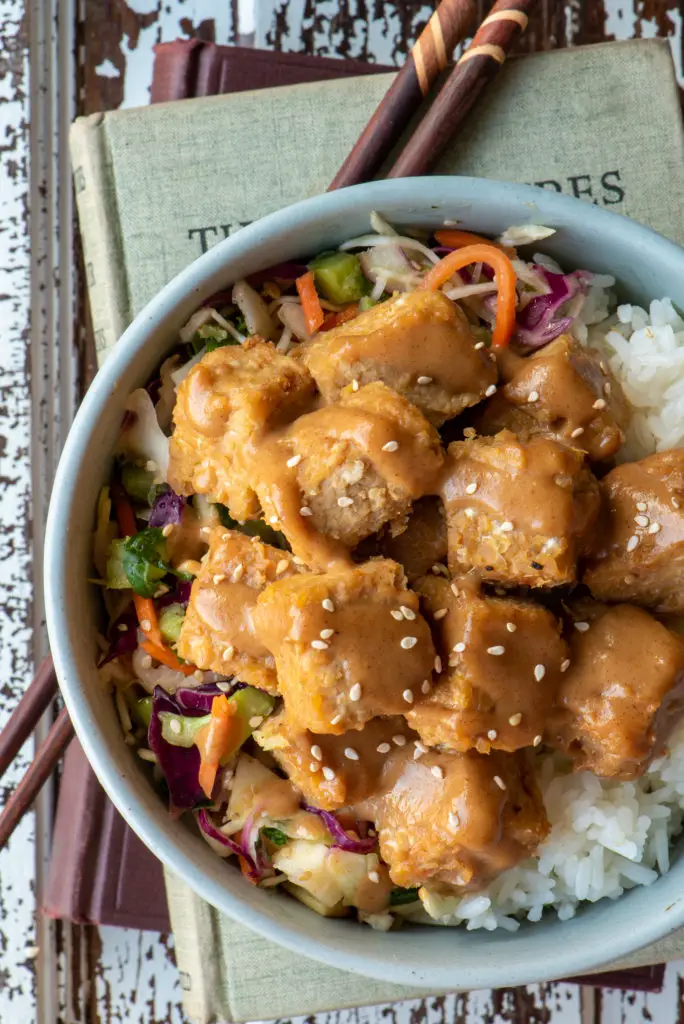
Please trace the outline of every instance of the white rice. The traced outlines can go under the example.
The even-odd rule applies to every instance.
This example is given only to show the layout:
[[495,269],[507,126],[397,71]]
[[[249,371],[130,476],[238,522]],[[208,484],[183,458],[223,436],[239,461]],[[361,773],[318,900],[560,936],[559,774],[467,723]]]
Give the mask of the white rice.
[[[539,921],[545,909],[553,908],[562,921],[573,917],[580,901],[595,902],[604,898],[615,899],[635,885],[650,885],[669,868],[670,843],[682,830],[684,819],[684,721],[672,735],[666,756],[653,763],[642,778],[632,783],[601,779],[590,772],[573,774],[562,756],[552,753],[538,755],[539,783],[552,830],[535,857],[500,875],[486,890],[459,898],[427,894],[424,907],[437,923],[477,929],[517,931],[522,920]],[[611,315],[613,278],[595,275],[572,331],[579,341],[599,349],[635,410],[620,460],[635,461],[657,451],[684,445],[684,322],[668,298],[652,301],[649,311],[633,305],[622,305]],[[535,260],[556,272],[561,269],[547,257],[535,254]]]

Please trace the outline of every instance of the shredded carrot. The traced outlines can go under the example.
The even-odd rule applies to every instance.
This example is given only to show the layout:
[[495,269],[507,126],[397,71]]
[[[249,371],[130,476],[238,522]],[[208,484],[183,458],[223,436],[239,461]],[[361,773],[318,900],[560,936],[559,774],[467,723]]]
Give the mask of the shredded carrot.
[[194,666],[181,662],[171,650],[167,647],[154,641],[151,639],[141,642],[141,647],[156,660],[181,673],[187,676],[192,675],[196,670]]
[[213,698],[209,724],[198,732],[197,745],[200,751],[200,760],[199,783],[206,796],[210,799],[221,759],[230,751],[235,742],[236,725],[239,732],[239,725],[236,721],[236,706],[224,694]]
[[510,260],[502,251],[489,244],[477,243],[450,253],[432,267],[423,280],[422,287],[429,290],[437,290],[459,270],[466,266],[477,263],[485,263],[493,268],[497,287],[497,303],[496,322],[492,337],[493,347],[503,347],[507,345],[514,331],[517,299],[516,288],[516,273]]
[[320,332],[328,331],[355,318],[359,313],[359,307],[357,303],[352,303],[340,311],[329,313],[325,318],[320,328]]
[[[159,626],[158,619],[153,601],[149,598],[142,597],[134,593],[133,597],[134,605],[141,630],[145,633],[149,641],[161,649],[166,650]],[[134,537],[138,532],[133,509],[120,486],[116,486],[113,490],[114,501],[119,529],[122,537]],[[167,652],[172,657],[171,652]]]
[[254,885],[258,885],[258,879],[254,877],[251,872],[249,864],[243,856],[238,854],[238,860],[241,872],[246,879]]
[[503,252],[511,258],[516,258],[518,252],[512,247],[508,247],[479,235],[469,232],[457,229],[443,229],[435,232],[435,238],[439,245],[455,249],[459,249],[474,244],[483,244],[491,246],[498,249]]
[[315,286],[314,275],[312,271],[308,272],[296,279],[296,285],[301,301],[307,329],[310,334],[316,333],[323,323],[325,318]]

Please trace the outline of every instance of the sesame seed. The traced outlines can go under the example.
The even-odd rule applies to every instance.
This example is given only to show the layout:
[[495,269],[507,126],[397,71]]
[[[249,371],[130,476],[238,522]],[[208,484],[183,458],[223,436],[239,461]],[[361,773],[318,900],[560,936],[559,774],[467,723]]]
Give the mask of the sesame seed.
[[521,724],[522,718],[522,713],[516,713],[509,718],[508,721],[511,726],[516,727]]
[[214,585],[218,585],[219,584],[225,580],[225,574],[217,574],[213,576],[213,581]]
[[582,427],[578,427],[571,431],[571,438],[576,438],[580,436],[584,433],[584,428]]
[[349,692],[349,699],[353,702],[358,702],[361,697],[361,686],[359,683],[355,683],[351,688]]
[[478,486],[477,482],[473,482],[468,484],[465,489],[466,493],[470,495],[474,494],[477,490]]
[[329,649],[329,644],[322,640],[317,639],[313,641],[312,640],[311,645],[313,649],[323,651]]
[[646,512],[648,508],[648,506],[646,502],[641,501],[636,503],[636,507],[638,511],[642,512]]
[[352,382],[352,390],[356,393],[359,389],[359,383],[358,379],[353,379]]
[[403,615],[400,609],[391,609],[390,612],[391,616],[397,621],[403,621]]
[[211,533],[211,529],[209,526],[205,526],[200,529],[200,533],[204,534],[205,535]]
[[370,881],[374,883],[380,883],[380,876],[376,870],[369,871],[367,876]]
[[392,737],[392,741],[396,746],[401,747],[405,746],[407,741],[405,736],[402,734],[397,734]]
[[484,393],[486,397],[491,397],[496,393],[497,389],[496,385],[492,384],[486,389]]
[[204,678],[204,674],[201,670],[197,669],[193,674],[194,678],[199,682],[203,682]]
[[535,679],[539,682],[543,679],[546,673],[546,667],[542,664],[537,664],[534,669],[534,673]]
[[428,748],[419,740],[415,740],[414,743],[415,750],[414,755],[414,759],[428,752]]
[[273,515],[269,517],[269,521],[272,525],[276,525],[278,522],[278,517],[277,515]]
[[314,774],[320,770],[320,764],[314,761],[313,761],[309,763],[309,768],[310,772]]
[[510,621],[506,623],[506,628],[508,632],[513,633],[517,630],[517,625],[514,623]]
[[386,452],[394,452],[398,450],[399,445],[396,440],[391,440],[382,446],[382,450]]
[[435,621],[440,621],[446,616],[448,612],[448,608],[440,608],[434,612],[433,617]]
[[236,567],[232,575],[232,581],[235,583],[239,582],[242,578],[245,570],[244,565],[241,563],[236,566]]
[[162,535],[167,538],[173,531],[173,524],[166,524],[162,529]]
[[223,651],[222,655],[222,659],[227,661],[232,659],[234,654],[234,646],[227,646]]
[[661,524],[654,522],[649,526],[648,531],[649,534],[657,534],[661,529]]
[[536,735],[533,740],[533,746],[536,747],[540,745],[542,741],[542,736],[540,735]]
[[636,535],[632,535],[629,539],[626,546],[626,550],[629,552],[635,550],[639,543],[639,537]]
[[348,747],[344,751],[344,756],[348,759],[354,761],[359,761],[359,754],[354,748]]
[[411,689],[407,689],[403,691],[402,697],[406,703],[412,704],[414,700],[413,693]]
[[416,614],[414,610],[407,606],[400,606],[401,613],[405,619],[411,621],[416,619]]
[[123,632],[127,632],[129,627],[128,626],[128,625],[124,623],[120,623],[117,627],[118,631]]
[[465,642],[459,642],[451,649],[455,652],[460,653],[465,652],[466,646]]
[[606,381],[603,386],[603,390],[605,395],[610,395],[611,391],[611,386],[610,382]]
[[149,619],[142,619],[140,622],[140,626],[143,632],[149,632],[151,628],[151,623]]
[[451,582],[450,587],[450,588],[454,596],[458,598],[459,596],[459,590],[456,584]]
[[502,791],[506,789],[506,785],[499,775],[495,775],[493,779],[495,783]]
[[502,645],[495,645],[487,648],[487,653],[493,656],[502,656],[505,652],[505,647]]
[[154,752],[147,748],[139,748],[137,751],[137,755],[143,760],[153,763],[157,763],[157,756]]
[[450,830],[455,831],[459,829],[460,825],[460,819],[457,813],[453,812],[449,812],[448,819],[448,826]]
[[331,768],[327,766],[323,766],[322,771],[324,778],[328,781],[333,781],[336,777],[335,772]]
[[464,510],[464,514],[467,518],[471,519],[475,517],[475,510],[471,507],[466,507]]
[[533,403],[539,400],[539,392],[533,389],[528,396],[528,402]]
[[337,503],[339,507],[343,508],[350,507],[353,503],[353,498],[346,496],[342,496],[337,499]]
[[560,669],[561,673],[564,673],[569,668],[570,664],[570,659],[565,659],[561,662]]
[[510,532],[514,530],[514,524],[510,521],[504,521],[499,528],[503,532]]
[[649,524],[649,516],[640,514],[634,517],[634,520],[637,525],[641,527],[647,527]]
[[330,628],[327,628],[320,631],[320,636],[322,640],[327,640],[331,638],[334,634],[334,630]]
[[302,506],[299,510],[300,515],[303,517],[308,517],[313,514],[312,509],[308,506]]
[[378,753],[384,754],[388,753],[391,749],[391,744],[384,742],[379,744],[376,749]]
[[326,597],[321,603],[324,610],[330,612],[334,612],[335,609],[332,600]]
[[216,683],[218,689],[225,693],[230,693],[233,688],[233,684],[229,682],[225,681],[221,681]]
[[597,399],[593,404],[593,408],[597,410],[602,410],[606,407],[606,403],[604,399]]
[[474,345],[474,350],[480,350],[485,347],[485,342],[482,341],[478,342]]
[[443,769],[437,765],[433,765],[430,770],[433,776],[438,779],[444,779],[444,774]]
[[431,688],[431,684],[430,684],[429,680],[424,680],[421,686],[421,692],[426,695],[430,692]]
[[255,729],[259,727],[264,721],[264,716],[255,715],[250,718],[248,723],[251,729]]
[[433,574],[438,575],[443,575],[448,576],[448,571],[447,566],[441,563],[434,563],[431,570]]
[[427,385],[433,382],[433,378],[429,376],[419,376],[417,379],[417,383],[420,385]]
[[401,647],[406,650],[412,649],[417,643],[417,638],[412,636],[404,636],[400,642]]
[[157,463],[153,460],[148,460],[145,467],[147,471],[152,472],[156,471],[158,467]]
[[671,503],[673,507],[673,508],[678,509],[680,508],[680,504],[677,498],[673,496],[671,499]]
[[590,627],[588,622],[584,621],[575,621],[574,624],[574,628],[578,631],[582,633],[586,632]]
[[[338,724],[342,719],[344,715],[340,712],[341,713],[338,713],[331,719],[330,724],[334,726]],[[351,697],[351,692],[350,695]]]
[[434,669],[437,674],[440,674],[442,671],[442,661],[440,656],[436,656],[434,663]]
[[487,736],[489,740],[493,742],[497,737],[497,735],[498,735],[496,730],[492,729],[487,732]]
[[289,568],[289,563],[287,559],[282,559],[277,563],[275,572],[277,576],[285,572]]
[[182,731],[182,727],[180,722],[176,719],[170,718],[168,721],[168,725],[171,732],[178,734]]
[[302,454],[296,454],[287,460],[286,464],[288,468],[294,468],[301,462],[302,458]]

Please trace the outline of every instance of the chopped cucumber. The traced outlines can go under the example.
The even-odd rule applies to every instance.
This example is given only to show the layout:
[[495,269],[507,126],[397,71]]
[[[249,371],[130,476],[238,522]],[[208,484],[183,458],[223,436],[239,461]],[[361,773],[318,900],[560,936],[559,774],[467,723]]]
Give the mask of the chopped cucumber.
[[314,274],[314,278],[317,289],[324,298],[336,304],[343,304],[358,301],[371,289],[363,274],[358,257],[350,252],[329,252],[320,254],[308,265]]
[[162,738],[171,745],[190,748],[195,744],[198,731],[209,724],[211,716],[209,714],[197,717],[191,717],[180,715],[170,712],[160,712],[159,716],[162,728]]
[[162,489],[155,481],[155,473],[126,462],[121,469],[121,478],[124,489],[134,501],[151,507]]
[[152,696],[147,696],[142,698],[134,698],[128,702],[132,716],[138,725],[142,726],[146,729],[149,729],[152,714],[153,700]]
[[169,644],[176,644],[179,639],[181,630],[185,616],[185,607],[180,604],[171,604],[162,609],[159,615],[159,625],[161,634],[164,640]]
[[125,571],[123,563],[123,557],[125,540],[119,539],[115,539],[110,542],[108,556],[106,566],[106,583],[108,588],[113,589],[131,589],[131,584]]

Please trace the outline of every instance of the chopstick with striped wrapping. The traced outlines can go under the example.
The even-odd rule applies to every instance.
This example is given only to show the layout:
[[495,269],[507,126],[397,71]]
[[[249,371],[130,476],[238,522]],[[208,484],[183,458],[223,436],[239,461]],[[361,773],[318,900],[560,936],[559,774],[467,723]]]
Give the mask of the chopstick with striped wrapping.
[[390,178],[414,176],[426,173],[443,150],[488,83],[492,80],[505,60],[511,46],[527,26],[529,12],[534,5],[534,0],[498,0],[480,26],[471,43],[457,63],[428,111],[388,174]]
[[366,181],[372,178],[399,138],[409,119],[429,93],[440,73],[446,68],[455,47],[466,35],[475,17],[475,0],[442,0],[414,45],[406,61],[329,187],[332,190]]

